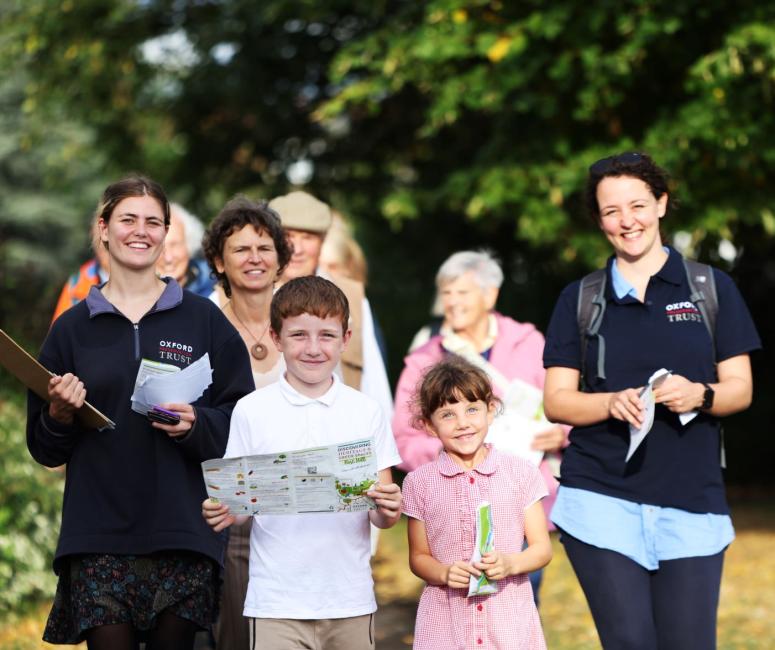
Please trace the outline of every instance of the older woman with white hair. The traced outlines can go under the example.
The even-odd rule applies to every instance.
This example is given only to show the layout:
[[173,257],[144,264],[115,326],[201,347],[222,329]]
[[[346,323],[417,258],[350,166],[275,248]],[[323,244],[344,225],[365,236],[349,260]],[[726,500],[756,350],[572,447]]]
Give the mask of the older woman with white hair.
[[[398,468],[411,471],[437,457],[442,445],[438,439],[413,426],[412,400],[416,387],[426,370],[449,354],[457,354],[485,370],[491,379],[495,393],[504,401],[504,413],[495,420],[524,422],[511,427],[515,436],[524,431],[535,431],[525,447],[525,454],[533,454],[533,461],[544,455],[539,465],[550,493],[543,503],[547,516],[556,495],[557,483],[552,474],[551,459],[565,444],[566,432],[562,427],[543,421],[545,426],[535,422],[528,422],[529,416],[515,415],[520,399],[513,399],[515,392],[529,401],[535,399],[540,403],[545,374],[542,359],[545,338],[532,324],[519,322],[494,310],[503,278],[503,273],[498,263],[489,253],[482,251],[462,251],[452,255],[441,265],[436,278],[438,295],[444,318],[440,331],[408,355],[396,391],[393,431],[403,462]],[[530,576],[536,597],[540,576]]]

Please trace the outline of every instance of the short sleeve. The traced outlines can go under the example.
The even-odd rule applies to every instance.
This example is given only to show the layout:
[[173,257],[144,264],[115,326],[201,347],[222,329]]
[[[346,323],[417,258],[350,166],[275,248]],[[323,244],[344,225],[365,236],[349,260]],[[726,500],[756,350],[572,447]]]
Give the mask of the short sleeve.
[[713,269],[717,290],[719,309],[716,321],[715,334],[715,340],[717,361],[722,361],[761,348],[761,341],[750,313],[742,296],[730,276],[717,269]]
[[581,370],[581,343],[578,330],[577,317],[576,313],[580,281],[575,281],[563,289],[556,304],[547,330],[543,356],[543,364],[545,368],[558,366]]
[[538,468],[525,461],[521,468],[524,477],[522,493],[524,509],[526,509],[535,503],[548,496],[548,490],[545,482]]
[[228,440],[224,458],[233,458],[250,455],[251,451],[249,442],[250,438],[249,419],[246,412],[246,402],[244,399],[238,401],[232,413]]
[[396,446],[394,436],[381,407],[375,403],[374,414],[372,417],[371,432],[375,442],[378,470],[389,468],[400,464],[402,460]]
[[424,518],[419,490],[418,479],[416,472],[411,472],[405,477],[402,488],[402,512],[409,517],[422,521],[424,521]]

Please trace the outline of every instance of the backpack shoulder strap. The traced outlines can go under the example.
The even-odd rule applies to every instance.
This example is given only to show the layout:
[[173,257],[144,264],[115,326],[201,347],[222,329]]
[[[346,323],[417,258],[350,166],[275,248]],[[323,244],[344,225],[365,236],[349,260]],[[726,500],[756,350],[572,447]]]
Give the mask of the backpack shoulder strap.
[[683,262],[691,294],[689,300],[697,305],[711,339],[715,359],[715,336],[716,322],[719,309],[717,291],[712,267],[693,260],[683,258]]
[[[716,357],[715,334],[717,318],[719,307],[717,291],[712,267],[693,260],[684,259],[683,261],[691,294],[690,301],[697,305],[711,339],[712,347],[715,361]],[[720,445],[720,464],[722,468],[726,468],[726,457],[723,425],[719,427]]]
[[598,337],[598,353],[597,374],[599,378],[605,379],[605,342],[599,332],[606,306],[605,293],[607,278],[607,269],[599,269],[582,278],[579,289],[577,308],[577,321],[581,346],[581,386],[585,388],[585,369],[586,351],[589,338],[593,336]]

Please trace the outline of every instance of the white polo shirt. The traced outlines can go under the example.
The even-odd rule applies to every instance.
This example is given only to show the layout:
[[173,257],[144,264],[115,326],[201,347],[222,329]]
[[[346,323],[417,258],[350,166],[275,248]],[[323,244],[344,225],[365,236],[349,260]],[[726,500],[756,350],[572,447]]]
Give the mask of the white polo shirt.
[[[370,526],[367,512],[351,513],[254,516],[251,534],[249,584],[243,613],[246,617],[305,619],[344,618],[373,613],[376,609],[370,563]],[[325,394],[317,398],[308,398],[290,386],[284,376],[277,382],[250,394],[238,401],[232,415],[230,433],[225,457],[281,452],[374,437],[378,469],[389,468],[401,462],[390,427],[377,402],[344,384],[334,374],[334,383]]]

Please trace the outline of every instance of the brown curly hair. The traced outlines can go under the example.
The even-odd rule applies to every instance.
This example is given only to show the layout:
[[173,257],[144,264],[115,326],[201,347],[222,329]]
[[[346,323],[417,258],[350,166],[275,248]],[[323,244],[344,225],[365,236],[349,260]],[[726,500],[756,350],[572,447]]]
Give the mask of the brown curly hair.
[[232,234],[247,225],[251,225],[260,233],[266,233],[272,238],[278,257],[278,276],[282,273],[289,262],[293,253],[293,248],[282,227],[279,215],[267,205],[266,201],[253,201],[243,196],[237,196],[229,201],[212,221],[203,238],[203,251],[214,276],[222,286],[227,297],[231,297],[231,287],[225,274],[218,271],[215,264],[215,259],[222,259],[225,242]]
[[620,177],[625,176],[639,179],[645,183],[658,201],[664,194],[668,195],[667,215],[671,209],[675,209],[677,202],[671,195],[669,185],[669,176],[667,172],[656,164],[651,157],[644,153],[630,152],[624,152],[598,161],[590,167],[586,187],[586,199],[587,209],[590,217],[596,225],[600,225],[600,210],[597,198],[597,187],[602,180],[607,177]]

